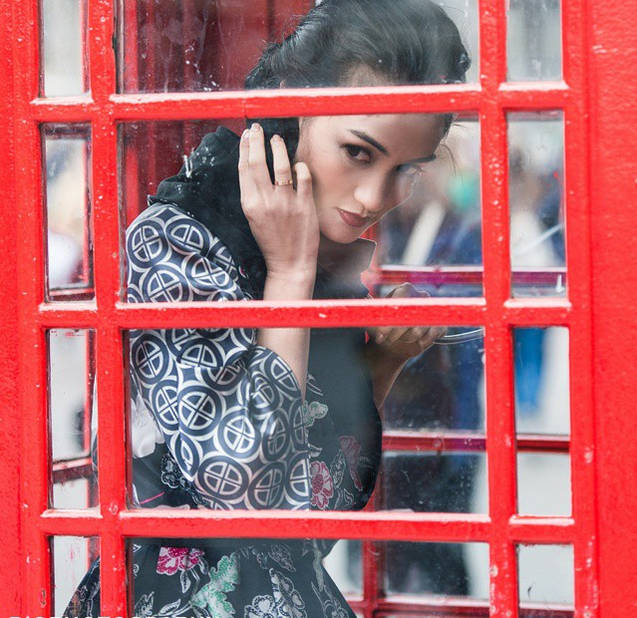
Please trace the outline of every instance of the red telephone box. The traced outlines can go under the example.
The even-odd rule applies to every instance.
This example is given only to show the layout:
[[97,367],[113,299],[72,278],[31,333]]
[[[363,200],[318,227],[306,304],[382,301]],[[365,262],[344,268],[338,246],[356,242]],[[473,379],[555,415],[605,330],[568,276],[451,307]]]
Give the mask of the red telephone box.
[[[125,539],[137,537],[233,537],[357,539],[364,541],[362,593],[351,606],[364,617],[460,615],[506,617],[533,615],[613,618],[632,615],[637,601],[637,569],[635,562],[637,491],[634,484],[637,381],[633,379],[635,279],[630,263],[636,243],[631,207],[637,200],[637,130],[631,111],[637,92],[634,75],[637,53],[634,36],[635,2],[571,1],[562,5],[563,81],[507,82],[506,1],[479,1],[479,82],[462,85],[390,87],[356,89],[198,92],[189,62],[177,76],[160,74],[156,56],[166,51],[151,38],[121,30],[122,18],[140,24],[155,17],[136,13],[136,3],[90,0],[85,4],[87,95],[44,97],[40,59],[41,11],[36,0],[17,3],[2,0],[3,54],[0,69],[4,84],[3,106],[5,217],[0,248],[4,266],[0,296],[3,306],[0,392],[5,440],[0,448],[5,477],[0,494],[4,508],[0,606],[7,616],[52,616],[50,538],[61,535],[97,537],[102,564],[102,616],[127,616]],[[452,432],[386,433],[383,447],[396,450],[487,450],[488,512],[484,514],[392,512],[285,512],[134,510],[127,505],[124,334],[130,328],[237,326],[323,326],[462,324],[485,327],[486,431],[460,439]],[[340,114],[344,110],[351,114],[455,111],[477,114],[481,127],[482,268],[479,273],[483,297],[231,304],[128,305],[121,299],[120,188],[127,204],[139,204],[138,177],[163,176],[159,145],[143,160],[130,157],[122,170],[117,130],[123,122],[149,121],[123,144],[157,144],[156,122],[177,121],[182,150],[191,148],[207,123],[223,118]],[[509,243],[507,113],[558,110],[564,116],[565,196],[568,292],[565,297],[513,298]],[[82,477],[90,465],[86,459],[49,469],[47,331],[73,328],[91,330],[99,408],[99,456],[99,508],[71,510],[53,509],[49,497],[52,474]],[[83,269],[81,292],[56,296],[46,292],[42,131],[60,125],[78,127],[73,134],[90,141],[91,221],[93,271]],[[393,598],[385,593],[370,548],[380,541],[487,543],[489,548],[489,602]],[[512,328],[560,326],[569,330],[570,435],[563,439],[519,435],[515,430],[512,357]],[[572,545],[575,587],[573,608],[520,608],[517,547],[527,545]],[[516,461],[518,451],[570,453],[572,509],[570,516],[531,516],[518,513]],[[304,3],[262,2],[250,12],[262,15],[263,39],[276,34],[285,24],[280,15],[307,10]],[[222,42],[209,39],[223,57],[210,73],[240,57],[236,73],[250,65],[258,47],[241,40],[234,56]],[[118,75],[117,56],[139,58],[135,71]],[[376,284],[392,281],[396,274],[379,267],[369,275]],[[182,24],[195,17],[199,4],[184,1]],[[160,94],[148,80],[178,80]],[[240,86],[226,71],[227,86]]]

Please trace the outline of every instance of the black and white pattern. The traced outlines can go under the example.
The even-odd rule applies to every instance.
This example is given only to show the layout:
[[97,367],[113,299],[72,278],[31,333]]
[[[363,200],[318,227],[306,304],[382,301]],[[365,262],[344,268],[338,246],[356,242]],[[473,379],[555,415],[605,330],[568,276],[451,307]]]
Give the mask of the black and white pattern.
[[[132,379],[143,402],[152,412],[170,452],[186,479],[191,482],[210,508],[223,509],[306,509],[310,508],[309,453],[299,386],[289,366],[273,352],[257,345],[255,329],[229,329],[132,330],[130,338]],[[203,225],[172,205],[158,205],[144,212],[130,227],[127,234],[129,301],[152,302],[243,300],[245,296],[237,282],[238,270],[228,251]]]

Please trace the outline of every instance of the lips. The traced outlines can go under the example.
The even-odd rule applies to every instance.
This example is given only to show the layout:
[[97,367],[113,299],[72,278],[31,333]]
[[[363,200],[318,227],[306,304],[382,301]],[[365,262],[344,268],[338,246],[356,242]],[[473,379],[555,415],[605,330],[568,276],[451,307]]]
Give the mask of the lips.
[[368,218],[360,216],[350,212],[337,208],[337,210],[342,219],[347,225],[351,227],[358,228],[363,227],[368,222]]

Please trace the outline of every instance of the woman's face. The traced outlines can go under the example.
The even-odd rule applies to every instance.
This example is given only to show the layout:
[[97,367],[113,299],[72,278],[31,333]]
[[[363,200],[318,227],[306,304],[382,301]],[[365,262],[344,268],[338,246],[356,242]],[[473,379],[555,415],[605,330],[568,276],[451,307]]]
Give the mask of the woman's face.
[[406,199],[410,194],[413,181],[428,163],[433,160],[443,132],[444,123],[441,116],[430,114],[393,114],[366,116],[344,116],[304,118],[300,122],[300,134],[296,160],[307,163],[312,176],[313,190],[321,234],[326,238],[336,243],[349,243],[359,238],[365,230]]

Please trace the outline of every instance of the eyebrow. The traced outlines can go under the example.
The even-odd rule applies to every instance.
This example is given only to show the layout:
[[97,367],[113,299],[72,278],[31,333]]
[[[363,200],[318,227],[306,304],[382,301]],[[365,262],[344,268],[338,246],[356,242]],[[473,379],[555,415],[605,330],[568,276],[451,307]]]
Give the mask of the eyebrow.
[[364,132],[352,129],[350,129],[350,132],[359,138],[365,141],[374,147],[386,156],[390,156],[386,148],[376,140]]
[[[354,135],[373,146],[383,154],[389,157],[389,153],[383,145],[373,138],[364,132],[353,129],[348,130]],[[417,163],[425,163],[430,162],[436,159],[436,154],[434,153],[430,155],[418,158],[408,161],[412,164]]]

